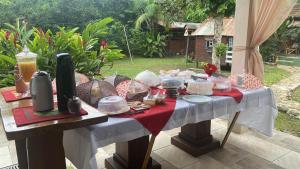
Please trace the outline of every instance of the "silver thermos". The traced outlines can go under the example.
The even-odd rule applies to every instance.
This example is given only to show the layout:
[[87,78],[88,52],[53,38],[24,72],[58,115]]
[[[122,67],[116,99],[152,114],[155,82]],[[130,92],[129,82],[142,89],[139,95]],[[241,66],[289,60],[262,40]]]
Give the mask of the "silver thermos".
[[50,77],[47,72],[43,71],[39,71],[34,74],[30,82],[30,92],[32,97],[33,109],[34,111],[39,112],[43,112],[52,110],[54,108],[53,97],[53,92],[52,85]]

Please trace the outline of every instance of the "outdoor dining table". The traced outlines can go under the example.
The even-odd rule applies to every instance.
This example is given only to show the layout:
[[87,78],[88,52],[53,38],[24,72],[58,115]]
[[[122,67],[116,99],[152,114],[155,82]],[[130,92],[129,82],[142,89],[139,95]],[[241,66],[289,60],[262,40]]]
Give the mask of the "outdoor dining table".
[[[18,127],[17,126],[13,116],[12,109],[18,107],[25,107],[33,105],[31,99],[27,99],[19,101],[8,103],[5,102],[4,98],[0,94],[0,113],[5,133],[8,140],[15,140],[16,147],[18,160],[19,164],[19,169],[65,169],[66,167],[64,150],[63,143],[63,133],[65,130],[74,129],[91,125],[105,122],[108,118],[106,114],[101,113],[92,107],[83,102],[82,106],[88,113],[87,115],[67,118],[66,119],[54,120]],[[0,92],[7,90],[11,90],[14,88],[12,87],[0,89]]]
[[[233,125],[230,126],[221,146],[219,141],[213,138],[211,134],[211,120],[220,117],[231,117],[239,123],[256,130],[268,136],[272,136],[272,131],[277,113],[277,109],[272,89],[264,87],[264,88],[249,90],[240,90],[243,94],[243,98],[240,103],[236,102],[232,97],[218,96],[211,96],[212,100],[205,103],[199,104],[191,103],[184,100],[179,96],[176,100],[176,105],[174,111],[162,130],[168,130],[181,127],[181,132],[176,136],[172,137],[171,143],[194,156],[198,156],[218,148],[223,147],[228,137]],[[143,163],[149,142],[149,136],[151,133],[141,124],[136,120],[132,118],[118,118],[113,116],[108,118],[107,122],[73,130],[64,131],[64,145],[66,156],[78,169],[98,169],[96,158],[97,149],[112,143],[116,143],[115,149],[116,151],[112,157],[105,160],[105,167],[109,169],[140,169]],[[150,157],[148,165],[148,169],[160,169],[161,165]]]

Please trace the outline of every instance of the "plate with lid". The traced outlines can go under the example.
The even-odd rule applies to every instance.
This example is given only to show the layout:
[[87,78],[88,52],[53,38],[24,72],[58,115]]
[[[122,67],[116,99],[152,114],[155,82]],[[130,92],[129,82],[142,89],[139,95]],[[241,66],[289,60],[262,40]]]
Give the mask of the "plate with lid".
[[212,98],[206,96],[196,95],[185,95],[184,97],[183,95],[183,100],[184,100],[188,102],[198,104],[208,103],[213,100],[212,99]]

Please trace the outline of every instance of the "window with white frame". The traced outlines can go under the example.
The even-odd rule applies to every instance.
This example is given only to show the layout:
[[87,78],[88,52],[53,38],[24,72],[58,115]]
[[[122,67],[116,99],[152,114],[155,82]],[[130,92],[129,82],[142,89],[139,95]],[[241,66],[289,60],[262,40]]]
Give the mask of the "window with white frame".
[[206,48],[212,48],[213,46],[213,40],[206,40]]
[[229,37],[228,40],[228,47],[231,48],[233,47],[233,37]]

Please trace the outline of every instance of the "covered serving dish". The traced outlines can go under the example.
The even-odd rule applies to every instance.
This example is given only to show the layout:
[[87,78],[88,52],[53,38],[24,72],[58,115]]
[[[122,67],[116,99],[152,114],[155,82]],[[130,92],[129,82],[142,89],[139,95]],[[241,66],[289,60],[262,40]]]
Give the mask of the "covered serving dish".
[[182,82],[184,81],[178,78],[166,78],[162,80],[161,85],[164,89],[178,89],[183,86],[184,83]]
[[144,71],[139,73],[135,78],[135,80],[136,80],[145,84],[152,87],[153,86],[158,86],[160,83],[160,79],[155,73],[148,70],[146,70]]
[[124,113],[129,111],[130,109],[126,101],[123,97],[117,96],[109,96],[101,99],[98,104],[98,110],[103,113],[110,115],[112,115]]

